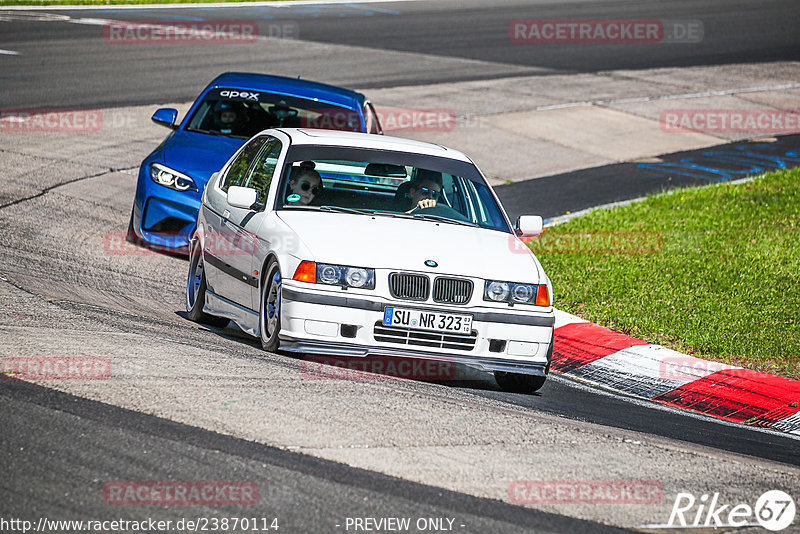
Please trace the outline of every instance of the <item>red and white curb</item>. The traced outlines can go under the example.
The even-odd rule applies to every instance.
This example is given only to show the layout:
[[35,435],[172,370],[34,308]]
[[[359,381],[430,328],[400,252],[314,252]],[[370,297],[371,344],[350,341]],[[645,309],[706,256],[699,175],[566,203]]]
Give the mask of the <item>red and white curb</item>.
[[700,359],[611,330],[556,309],[555,340],[551,371],[618,392],[726,420],[800,435],[800,381]]

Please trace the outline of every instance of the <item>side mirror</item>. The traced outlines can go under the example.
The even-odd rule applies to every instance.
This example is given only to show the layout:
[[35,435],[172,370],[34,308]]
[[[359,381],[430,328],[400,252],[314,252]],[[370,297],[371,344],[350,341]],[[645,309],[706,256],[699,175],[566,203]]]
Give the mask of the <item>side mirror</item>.
[[243,209],[253,209],[254,204],[256,204],[258,192],[255,189],[236,186],[232,186],[228,188],[227,198],[227,202],[230,206]]
[[525,237],[531,237],[541,235],[543,231],[543,220],[541,216],[535,215],[523,215],[517,218],[515,226],[515,231],[518,236]]
[[171,129],[176,129],[177,126],[175,124],[178,114],[177,110],[172,108],[160,108],[155,112],[151,118],[151,120],[157,124],[167,127]]

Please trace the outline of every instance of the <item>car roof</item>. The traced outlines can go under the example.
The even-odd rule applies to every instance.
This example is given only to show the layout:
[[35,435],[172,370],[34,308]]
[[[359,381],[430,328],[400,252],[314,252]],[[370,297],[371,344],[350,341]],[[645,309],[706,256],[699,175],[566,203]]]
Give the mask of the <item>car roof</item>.
[[365,99],[363,94],[348,89],[303,79],[254,73],[247,73],[229,72],[220,75],[209,84],[209,88],[226,88],[255,90],[317,100],[341,106],[354,107],[363,103]]
[[381,150],[387,150],[422,154],[460,160],[472,163],[468,157],[459,151],[435,144],[391,136],[333,130],[296,128],[275,128],[289,136],[293,145],[343,146]]

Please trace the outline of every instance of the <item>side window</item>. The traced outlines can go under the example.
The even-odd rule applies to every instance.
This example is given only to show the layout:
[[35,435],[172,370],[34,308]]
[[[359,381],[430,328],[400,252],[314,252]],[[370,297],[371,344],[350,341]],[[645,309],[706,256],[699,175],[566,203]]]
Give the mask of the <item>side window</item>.
[[454,177],[453,184],[454,190],[458,191],[454,193],[454,197],[459,198],[459,204],[463,203],[463,206],[460,206],[459,212],[460,212],[473,222],[478,222],[478,217],[474,197],[474,187],[471,181],[461,177]]
[[270,138],[266,136],[262,136],[250,141],[230,165],[220,188],[227,193],[229,186],[241,186],[252,161],[262,147]]
[[364,113],[367,133],[376,134],[382,134],[383,132],[377,115],[371,103],[367,102],[364,107]]
[[447,174],[443,174],[443,183],[442,194],[444,202],[463,215],[468,216],[464,203],[463,195],[460,192],[454,176]]
[[244,186],[258,190],[258,202],[265,203],[268,193],[282,147],[281,142],[277,139],[264,136],[268,140],[251,167]]

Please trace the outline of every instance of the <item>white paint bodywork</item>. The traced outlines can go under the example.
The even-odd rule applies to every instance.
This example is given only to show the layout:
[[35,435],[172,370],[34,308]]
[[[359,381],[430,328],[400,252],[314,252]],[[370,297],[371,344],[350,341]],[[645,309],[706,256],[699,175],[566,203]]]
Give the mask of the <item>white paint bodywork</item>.
[[[453,360],[492,370],[500,370],[543,375],[549,362],[553,339],[554,308],[493,302],[483,300],[485,279],[547,285],[552,304],[552,285],[535,256],[513,233],[439,222],[372,215],[284,209],[273,210],[288,147],[295,145],[345,146],[424,154],[472,163],[463,153],[435,145],[385,136],[343,132],[278,129],[261,132],[281,140],[283,147],[263,212],[229,206],[226,195],[219,186],[237,152],[205,190],[197,228],[191,246],[203,249],[208,287],[204,312],[230,318],[246,332],[258,336],[263,273],[271,257],[278,261],[282,276],[280,349],[316,354],[363,356],[380,355]],[[376,341],[373,332],[375,324],[383,319],[383,307],[390,306],[473,315],[473,333],[478,335],[473,349],[464,351]],[[415,302],[394,298],[388,289],[390,272],[424,273],[431,278],[447,275],[470,279],[474,287],[471,301],[460,305],[447,305],[431,301]],[[375,289],[369,290],[300,282],[291,279],[301,260],[375,269]],[[341,325],[357,326],[355,337],[342,337]],[[503,351],[489,351],[491,339],[506,341]],[[212,230],[215,224],[226,229],[222,240]],[[426,259],[436,261],[437,267],[425,266]]]

